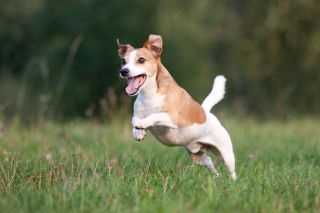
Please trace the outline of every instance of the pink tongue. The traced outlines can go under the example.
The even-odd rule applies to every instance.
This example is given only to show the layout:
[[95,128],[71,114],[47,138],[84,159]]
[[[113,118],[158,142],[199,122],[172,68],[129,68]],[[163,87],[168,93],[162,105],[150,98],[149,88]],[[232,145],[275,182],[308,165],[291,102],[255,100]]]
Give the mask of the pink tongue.
[[128,86],[126,87],[126,91],[128,95],[129,95],[133,94],[137,92],[139,88],[139,82],[140,78],[135,78],[131,79],[128,79]]

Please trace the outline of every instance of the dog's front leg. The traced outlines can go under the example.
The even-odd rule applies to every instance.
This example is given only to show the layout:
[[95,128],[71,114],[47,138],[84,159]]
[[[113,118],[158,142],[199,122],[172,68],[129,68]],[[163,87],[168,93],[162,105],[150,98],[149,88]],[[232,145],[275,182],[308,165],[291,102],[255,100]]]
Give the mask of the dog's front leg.
[[168,113],[155,113],[150,115],[145,118],[141,119],[135,116],[132,119],[132,124],[134,128],[139,129],[146,129],[152,126],[163,126],[176,129],[178,127],[172,121]]

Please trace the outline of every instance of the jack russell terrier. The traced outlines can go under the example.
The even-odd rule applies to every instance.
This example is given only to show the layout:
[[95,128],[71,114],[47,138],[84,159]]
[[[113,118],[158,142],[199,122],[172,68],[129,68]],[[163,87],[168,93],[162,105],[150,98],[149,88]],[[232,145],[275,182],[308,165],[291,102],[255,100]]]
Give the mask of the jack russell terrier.
[[120,71],[120,77],[127,79],[126,93],[130,96],[138,95],[134,104],[134,111],[132,121],[133,128],[132,130],[133,136],[136,140],[141,141],[145,138],[147,129],[150,129],[153,135],[162,143],[169,146],[181,146],[185,147],[196,164],[206,166],[214,175],[219,175],[211,159],[208,155],[209,151],[213,151],[221,159],[228,170],[229,176],[236,181],[235,164],[235,159],[231,140],[229,134],[214,115],[210,111],[213,106],[223,99],[225,91],[225,83],[226,79],[222,75],[215,78],[212,90],[201,105],[196,102],[192,98],[184,89],[179,86],[161,62],[160,56],[163,48],[163,44],[162,37],[158,35],[150,35],[142,48],[135,48],[128,44],[120,44],[117,39],[118,51],[122,67]]

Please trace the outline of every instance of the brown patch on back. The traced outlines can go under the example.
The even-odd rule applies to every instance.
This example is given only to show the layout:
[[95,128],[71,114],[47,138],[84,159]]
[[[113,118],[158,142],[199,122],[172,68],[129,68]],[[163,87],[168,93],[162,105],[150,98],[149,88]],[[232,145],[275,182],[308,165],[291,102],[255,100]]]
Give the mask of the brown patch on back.
[[164,112],[167,112],[170,116],[173,122],[180,128],[186,127],[196,123],[199,124],[203,124],[206,120],[206,116],[204,111],[202,107],[195,101],[192,98],[188,93],[177,84],[170,74],[161,63],[158,63],[157,76],[156,78],[158,87],[158,92],[165,95]]

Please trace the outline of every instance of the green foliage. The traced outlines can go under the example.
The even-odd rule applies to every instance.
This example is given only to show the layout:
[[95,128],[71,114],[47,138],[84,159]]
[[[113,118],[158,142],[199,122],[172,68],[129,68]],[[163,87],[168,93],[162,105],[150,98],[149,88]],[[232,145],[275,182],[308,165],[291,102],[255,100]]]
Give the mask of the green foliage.
[[245,121],[222,119],[233,138],[237,164],[238,181],[234,182],[227,177],[226,170],[222,165],[216,164],[221,176],[214,179],[206,169],[194,165],[184,149],[167,147],[155,142],[153,136],[142,142],[136,142],[131,138],[129,121],[114,120],[114,124],[105,126],[92,122],[75,122],[64,124],[45,123],[28,129],[13,126],[0,130],[0,209],[4,209],[8,212],[150,212],[178,212],[182,211],[193,212],[241,212],[318,212],[320,208],[320,182],[319,121],[307,119],[284,123],[276,122],[259,123],[252,121]]
[[95,105],[94,115],[99,112],[99,101],[105,94],[107,88],[114,88],[116,96],[123,94],[124,83],[118,77],[119,64],[117,55],[116,38],[125,43],[131,43],[136,47],[140,47],[151,32],[163,35],[164,45],[163,62],[178,82],[191,93],[200,102],[207,95],[215,75],[224,74],[228,78],[227,103],[236,111],[250,113],[262,116],[267,115],[289,116],[300,112],[316,114],[320,112],[320,102],[318,96],[320,81],[319,63],[320,53],[320,2],[311,0],[301,1],[219,1],[201,0],[197,1],[165,0],[156,2],[149,0],[134,1],[98,0],[63,1],[59,0],[32,0],[28,1],[16,0],[5,0],[0,9],[0,99],[8,103],[4,111],[9,117],[16,114],[22,117],[28,117],[32,119],[83,116],[88,107]]

